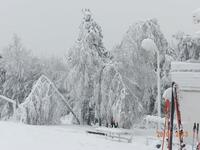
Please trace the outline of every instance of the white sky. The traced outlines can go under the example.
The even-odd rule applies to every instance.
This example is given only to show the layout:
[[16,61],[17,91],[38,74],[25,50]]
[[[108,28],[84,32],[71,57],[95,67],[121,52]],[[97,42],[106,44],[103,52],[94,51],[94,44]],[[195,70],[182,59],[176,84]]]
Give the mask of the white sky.
[[193,35],[200,27],[200,25],[194,25],[192,21],[192,11],[200,7],[200,0],[97,0],[31,0],[0,0],[0,50],[7,45],[11,39],[14,33],[20,36],[25,46],[33,50],[33,53],[39,56],[49,56],[53,55],[62,56],[74,43],[77,38],[79,25],[82,17],[81,10],[83,8],[90,8],[94,15],[95,20],[100,24],[103,30],[104,40],[105,45],[108,49],[112,48],[115,44],[119,43],[130,25],[137,21],[152,18],[158,18],[162,30],[167,37],[180,30]]

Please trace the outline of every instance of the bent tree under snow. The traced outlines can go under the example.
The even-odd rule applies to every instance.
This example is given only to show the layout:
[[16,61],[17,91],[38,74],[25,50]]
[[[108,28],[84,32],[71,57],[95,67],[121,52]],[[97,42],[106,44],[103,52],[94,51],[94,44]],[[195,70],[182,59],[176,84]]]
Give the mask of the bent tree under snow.
[[22,104],[20,104],[14,115],[15,119],[28,124],[39,125],[43,125],[48,124],[46,125],[52,124],[56,124],[60,123],[60,118],[64,115],[69,111],[73,114],[76,119],[78,124],[80,123],[79,120],[74,113],[71,108],[68,104],[63,95],[59,92],[55,86],[46,76],[42,75],[35,84],[29,95]]

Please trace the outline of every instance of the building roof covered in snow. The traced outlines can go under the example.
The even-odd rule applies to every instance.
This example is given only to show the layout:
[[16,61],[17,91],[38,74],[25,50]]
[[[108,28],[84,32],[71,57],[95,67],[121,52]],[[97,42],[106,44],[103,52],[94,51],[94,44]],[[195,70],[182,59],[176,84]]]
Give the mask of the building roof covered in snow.
[[188,91],[200,91],[200,63],[181,62],[180,62],[172,62],[171,65],[171,71],[172,81],[175,81],[178,85],[181,90]]

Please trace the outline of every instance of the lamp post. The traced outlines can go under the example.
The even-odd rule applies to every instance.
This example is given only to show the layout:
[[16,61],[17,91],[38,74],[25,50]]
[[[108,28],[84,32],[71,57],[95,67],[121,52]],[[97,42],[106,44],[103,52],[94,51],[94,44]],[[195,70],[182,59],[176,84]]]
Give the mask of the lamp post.
[[[157,105],[158,103],[157,109],[158,115],[161,119],[161,97],[160,82],[160,54],[158,49],[156,45],[152,39],[146,38],[148,39],[145,39],[143,40],[141,45],[145,50],[149,51],[153,51],[155,52],[156,50],[157,56]],[[160,129],[160,122],[158,122],[158,129]]]

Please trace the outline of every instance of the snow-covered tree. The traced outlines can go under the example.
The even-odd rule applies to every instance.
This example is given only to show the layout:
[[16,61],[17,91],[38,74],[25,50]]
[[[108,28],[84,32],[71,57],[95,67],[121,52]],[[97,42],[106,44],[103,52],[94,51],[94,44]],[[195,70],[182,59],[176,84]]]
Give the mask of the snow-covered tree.
[[3,92],[3,85],[6,79],[6,71],[4,67],[4,66],[3,62],[4,64],[1,54],[0,56],[0,94],[4,93]]
[[41,125],[58,124],[62,120],[60,120],[63,115],[67,114],[67,111],[71,112],[74,116],[75,117],[77,122],[80,123],[78,119],[74,113],[63,95],[58,91],[56,87],[46,76],[42,75],[37,81],[34,85],[30,93],[23,103],[20,104],[15,114],[14,115],[14,119],[15,119],[28,124]]
[[189,60],[193,61],[197,60],[196,61],[200,59],[200,37],[196,35],[188,35],[182,32],[177,32],[177,33],[173,35],[173,39],[174,37],[176,44],[175,42],[175,47],[174,47],[177,57],[178,55],[177,60],[181,61],[185,61]]
[[102,39],[103,39],[101,27],[96,23],[92,17],[90,10],[86,9],[83,12],[83,17],[82,22],[79,28],[80,30],[79,36],[75,44],[69,51],[67,55],[67,61],[69,65],[70,71],[68,77],[68,84],[70,91],[70,93],[74,100],[74,108],[78,114],[81,119],[81,123],[86,123],[90,124],[90,121],[92,116],[90,112],[92,108],[95,108],[95,104],[97,100],[95,98],[94,92],[97,87],[97,82],[99,75],[99,73],[104,64],[104,59],[106,59],[108,55],[103,44]]
[[193,16],[193,21],[195,24],[199,24],[200,22],[200,8],[199,8],[195,10],[194,10],[192,14]]
[[128,128],[132,127],[132,126],[137,119],[139,119],[142,113],[143,108],[137,97],[134,94],[134,93],[130,87],[130,84],[128,84],[127,79],[124,78],[119,71],[117,66],[115,63],[111,62],[110,64],[107,64],[102,74],[102,96],[101,111],[102,117],[101,115],[104,124],[109,123],[111,123],[111,120],[114,120],[119,126],[124,128]]
[[37,72],[39,71],[37,67],[36,62],[31,56],[30,51],[24,48],[19,38],[15,35],[12,42],[8,47],[4,49],[2,54],[3,56],[3,61],[2,65],[6,71],[6,79],[3,85],[3,92],[2,94],[8,97],[17,101],[17,103],[21,103],[31,90],[32,84],[38,77],[38,73]]
[[[135,98],[128,98],[126,91],[128,90],[124,83],[124,82],[116,64],[112,61],[112,57],[108,51],[105,48],[102,41],[103,39],[102,32],[100,27],[93,19],[90,11],[87,9],[83,11],[84,16],[83,20],[80,26],[80,31],[78,39],[75,44],[68,52],[67,56],[67,60],[69,67],[69,71],[67,83],[67,88],[70,92],[70,96],[73,100],[74,109],[81,121],[81,123],[85,123],[89,124],[93,121],[96,121],[100,124],[98,125],[110,123],[112,119],[119,123],[120,127],[131,127],[133,121],[129,118],[130,114],[136,118],[136,113],[133,113],[133,111],[137,112],[138,108],[139,108],[137,103],[133,108],[131,108],[133,105],[129,105],[132,100],[136,103]],[[131,123],[127,125],[125,120],[129,120]],[[130,112],[129,110],[127,107],[130,107]]]
[[[63,62],[59,60],[56,58],[40,59],[33,56],[32,56],[31,52],[24,47],[20,39],[17,35],[14,35],[12,42],[2,51],[2,57],[0,60],[0,79],[1,83],[0,88],[0,94],[5,96],[16,101],[18,105],[24,101],[31,91],[34,82],[43,74],[50,78],[56,85],[57,86],[59,91],[63,93],[63,95],[67,95],[67,91],[63,91],[63,81],[65,77],[66,79],[66,68]],[[2,102],[0,107],[0,112],[3,112],[0,114],[9,114],[5,112],[10,112],[9,115],[12,115],[12,109],[13,111],[12,105],[6,102]]]
[[[164,72],[163,67],[167,67],[166,63],[167,53],[170,53],[168,43],[160,29],[160,27],[156,19],[151,19],[146,21],[140,21],[130,26],[124,37],[119,45],[114,48],[112,52],[114,56],[114,59],[118,62],[119,70],[121,74],[127,81],[127,85],[129,85],[134,94],[139,100],[142,104],[146,111],[146,113],[150,113],[155,112],[156,98],[157,93],[156,92],[156,70],[157,66],[156,57],[156,53],[148,52],[141,47],[141,44],[143,40],[148,38],[152,39],[155,43],[157,47],[160,52],[160,56],[161,78],[164,76]],[[168,75],[166,78],[168,79]]]

